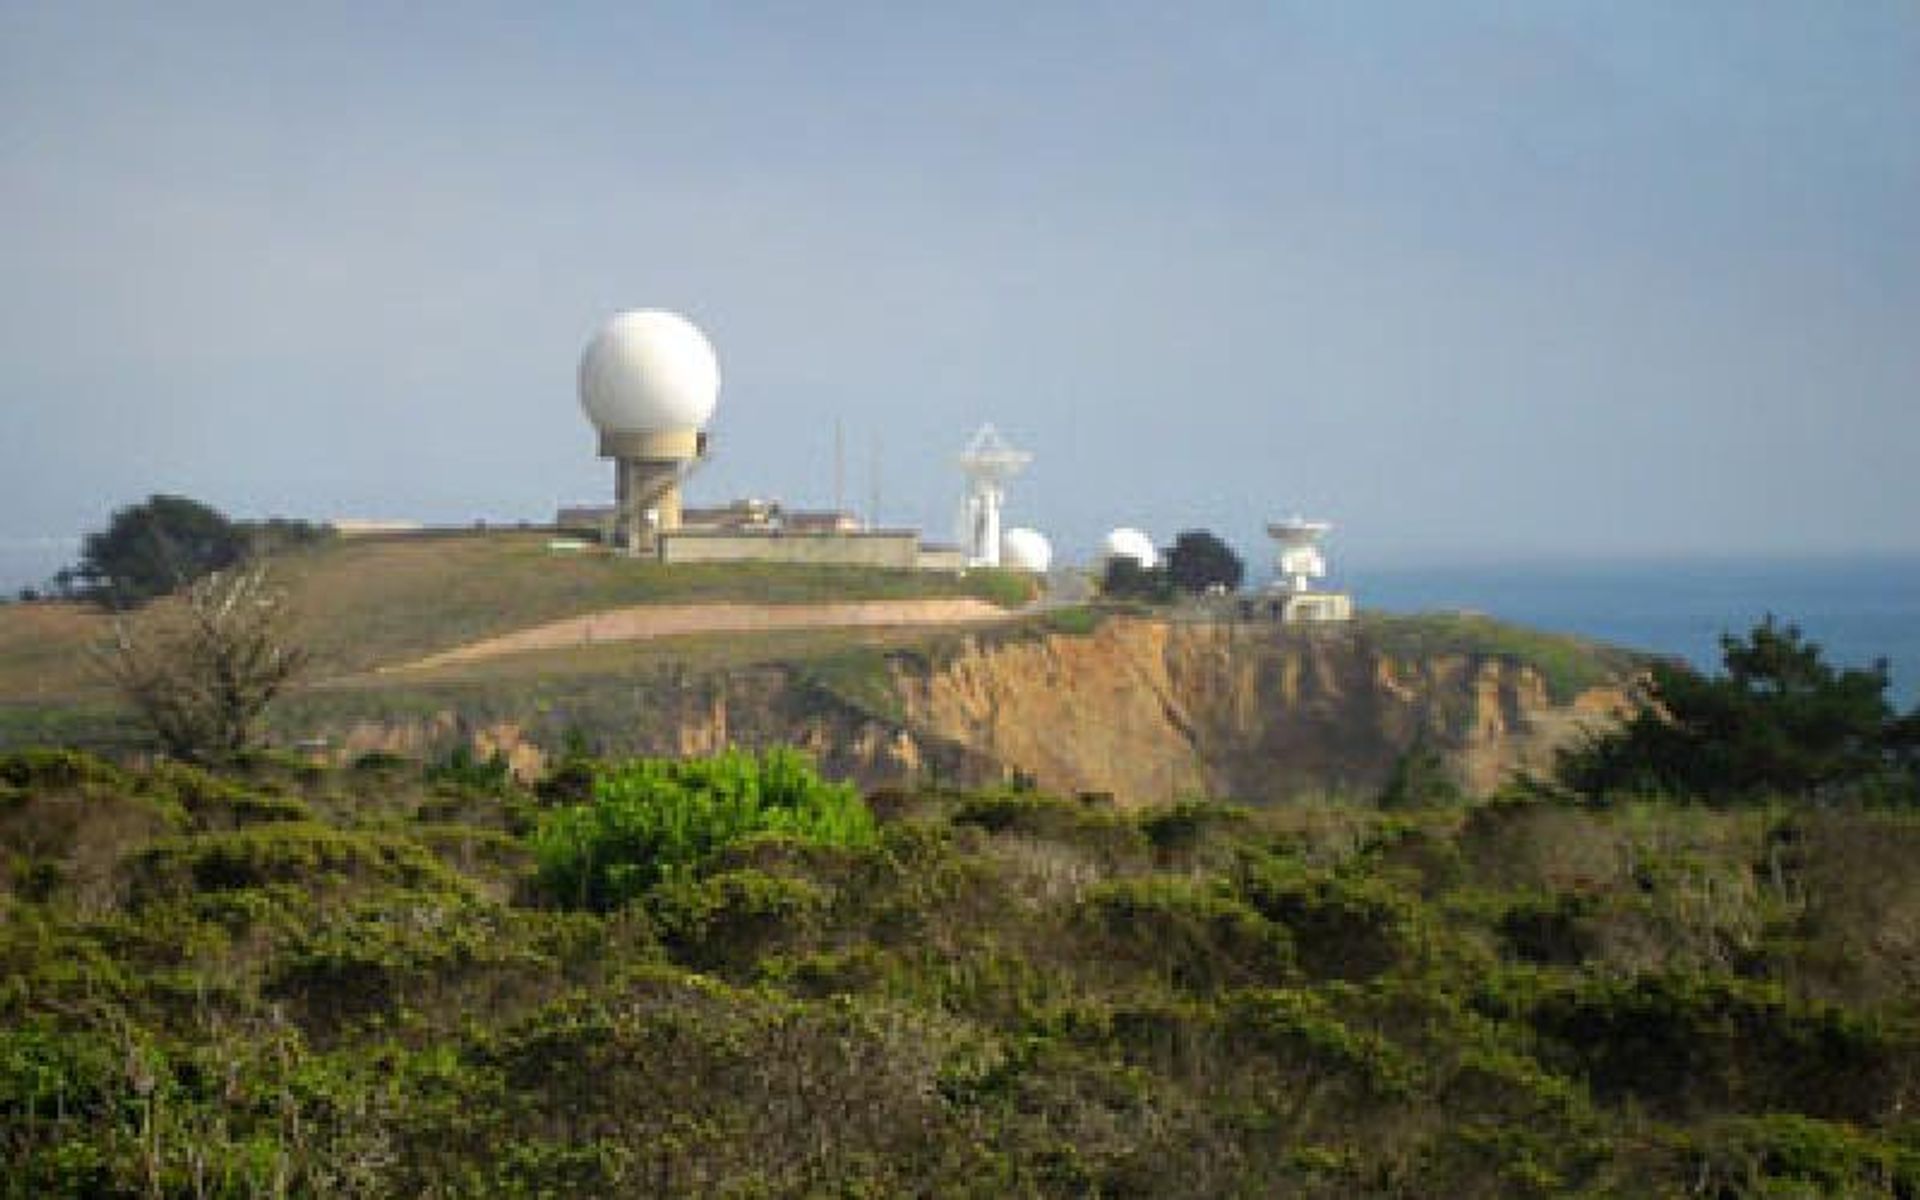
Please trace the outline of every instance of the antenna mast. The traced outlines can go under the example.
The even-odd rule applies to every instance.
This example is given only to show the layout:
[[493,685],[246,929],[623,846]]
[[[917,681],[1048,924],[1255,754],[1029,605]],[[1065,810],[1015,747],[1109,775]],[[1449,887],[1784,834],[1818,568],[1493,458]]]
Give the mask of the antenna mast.
[[992,424],[982,426],[959,457],[959,463],[968,480],[968,489],[963,508],[963,546],[968,566],[998,567],[1000,560],[1001,512],[1006,482],[1025,468],[1033,460],[1030,453],[1014,449],[1001,436]]

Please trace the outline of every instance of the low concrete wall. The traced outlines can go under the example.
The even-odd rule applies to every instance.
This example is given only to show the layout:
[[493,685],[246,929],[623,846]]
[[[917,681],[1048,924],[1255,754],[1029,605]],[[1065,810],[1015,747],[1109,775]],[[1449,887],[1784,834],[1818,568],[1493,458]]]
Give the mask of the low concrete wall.
[[734,562],[853,565],[915,570],[920,564],[920,547],[917,533],[910,530],[828,534],[803,534],[773,531],[705,531],[684,529],[660,534],[660,559],[667,563]]

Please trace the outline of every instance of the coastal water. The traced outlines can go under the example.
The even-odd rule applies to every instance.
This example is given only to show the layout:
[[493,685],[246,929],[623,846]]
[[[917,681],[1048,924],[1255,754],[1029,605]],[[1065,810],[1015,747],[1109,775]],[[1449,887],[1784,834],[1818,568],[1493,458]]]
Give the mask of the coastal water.
[[1920,557],[1770,560],[1649,561],[1349,570],[1342,581],[1362,606],[1397,613],[1461,608],[1540,628],[1579,634],[1628,647],[1681,656],[1705,670],[1720,667],[1722,633],[1744,634],[1768,612],[1797,625],[1837,664],[1861,667],[1886,658],[1892,677],[1891,697],[1904,709],[1920,699]]

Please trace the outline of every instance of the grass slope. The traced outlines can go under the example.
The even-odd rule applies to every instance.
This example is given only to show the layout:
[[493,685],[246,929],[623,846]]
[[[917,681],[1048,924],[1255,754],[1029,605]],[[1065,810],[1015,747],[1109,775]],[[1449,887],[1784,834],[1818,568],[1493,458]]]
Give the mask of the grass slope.
[[[493,531],[337,540],[284,554],[275,561],[279,580],[291,595],[296,640],[312,650],[322,676],[350,674],[421,657],[465,643],[558,619],[632,605],[732,601],[767,604],[803,604],[829,601],[975,597],[1011,607],[1029,599],[1029,584],[1011,572],[975,571],[961,577],[939,573],[852,567],[751,564],[694,564],[669,567],[592,552],[552,553],[544,533]],[[99,685],[85,667],[86,648],[106,634],[105,618],[81,606],[48,603],[0,606],[0,702],[48,701],[95,694]]]
[[630,605],[732,601],[768,604],[974,596],[1010,606],[1028,598],[1023,581],[1002,572],[977,572],[960,577],[939,573],[852,567],[755,564],[685,564],[671,567],[594,552],[552,553],[543,533],[487,533],[452,536],[346,540],[286,556],[280,563],[301,621],[297,632],[331,671],[346,672],[415,659],[469,642],[561,618]]

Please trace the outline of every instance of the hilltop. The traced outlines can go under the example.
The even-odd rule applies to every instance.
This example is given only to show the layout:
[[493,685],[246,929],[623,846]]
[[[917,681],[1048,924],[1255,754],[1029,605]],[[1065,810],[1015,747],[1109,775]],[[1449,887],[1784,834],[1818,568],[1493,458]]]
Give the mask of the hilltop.
[[[692,564],[669,567],[596,552],[555,552],[545,532],[477,530],[335,539],[273,555],[274,578],[289,593],[295,625],[291,636],[314,654],[313,682],[321,687],[541,624],[630,606],[719,603],[798,606],[834,601],[977,600],[1006,609],[1031,599],[1031,583],[1008,573],[978,570],[965,576],[842,566]],[[0,702],[16,726],[29,720],[20,708],[98,708],[110,698],[104,682],[87,661],[89,649],[108,635],[108,619],[92,607],[60,602],[0,605]]]
[[[580,739],[609,753],[689,754],[738,745],[806,744],[836,774],[875,787],[935,779],[969,784],[1024,777],[1061,793],[1100,792],[1137,805],[1189,795],[1228,795],[1261,804],[1313,792],[1374,790],[1416,743],[1449,756],[1463,784],[1484,791],[1514,768],[1538,765],[1582,728],[1616,708],[1634,656],[1587,642],[1466,616],[1366,617],[1348,626],[1292,630],[1261,621],[1129,607],[1023,609],[1033,584],[1011,573],[942,574],[839,567],[651,564],[592,553],[555,553],[538,532],[470,533],[339,540],[278,555],[273,562],[298,619],[293,636],[316,654],[311,680],[275,713],[276,739],[347,761],[370,750],[441,757],[459,746],[534,773],[560,747]],[[0,744],[123,744],[109,695],[86,668],[84,647],[104,634],[104,618],[66,605],[0,607]]]

